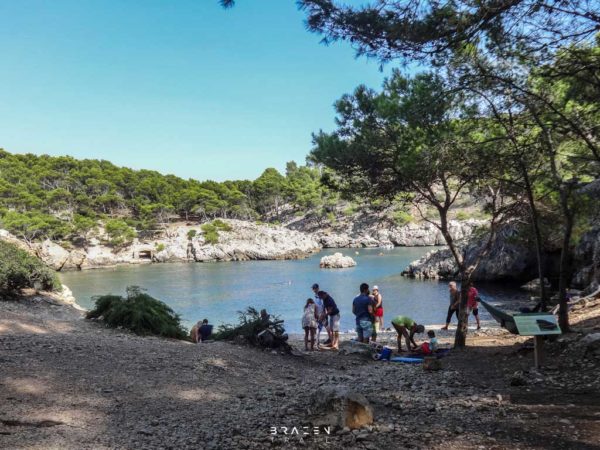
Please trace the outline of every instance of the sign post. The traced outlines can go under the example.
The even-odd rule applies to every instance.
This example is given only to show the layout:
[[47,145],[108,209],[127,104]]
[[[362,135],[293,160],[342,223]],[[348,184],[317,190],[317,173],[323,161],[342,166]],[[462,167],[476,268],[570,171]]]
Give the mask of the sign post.
[[534,363],[536,368],[542,367],[544,361],[544,335],[558,335],[562,333],[558,324],[557,319],[553,314],[545,313],[524,313],[522,314],[516,314],[513,316],[519,335],[528,336],[534,336]]

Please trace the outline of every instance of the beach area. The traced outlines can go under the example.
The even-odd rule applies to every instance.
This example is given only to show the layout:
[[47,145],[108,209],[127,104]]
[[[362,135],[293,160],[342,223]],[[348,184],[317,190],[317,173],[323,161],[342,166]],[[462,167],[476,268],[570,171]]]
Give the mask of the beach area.
[[[329,351],[303,352],[299,336],[290,337],[295,350],[292,355],[225,342],[199,344],[155,337],[142,337],[82,318],[83,312],[50,296],[35,295],[16,301],[0,301],[0,447],[8,449],[128,449],[149,448],[260,449],[264,448],[367,449],[428,448],[448,449],[557,448],[597,449],[600,432],[600,355],[582,352],[581,336],[600,327],[600,302],[596,300],[572,312],[574,332],[547,343],[547,366],[534,371],[530,338],[511,335],[503,329],[485,326],[481,331],[469,330],[467,350],[453,351],[442,360],[442,371],[424,371],[422,365],[375,361],[367,355]],[[345,389],[365,397],[373,410],[374,422],[358,429],[313,426],[315,402],[323,388]],[[434,325],[442,346],[451,346],[454,329],[443,333]],[[395,333],[381,333],[380,342],[395,347]],[[343,332],[342,347],[352,336]]]

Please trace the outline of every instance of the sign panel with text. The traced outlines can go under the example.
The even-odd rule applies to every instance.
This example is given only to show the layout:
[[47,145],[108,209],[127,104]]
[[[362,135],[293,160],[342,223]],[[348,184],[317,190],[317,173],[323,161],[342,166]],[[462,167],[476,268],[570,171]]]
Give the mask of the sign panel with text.
[[562,333],[557,321],[557,317],[552,314],[542,313],[539,314],[535,313],[528,313],[526,314],[515,314],[513,317],[518,330],[519,334],[525,336],[550,335],[554,335]]

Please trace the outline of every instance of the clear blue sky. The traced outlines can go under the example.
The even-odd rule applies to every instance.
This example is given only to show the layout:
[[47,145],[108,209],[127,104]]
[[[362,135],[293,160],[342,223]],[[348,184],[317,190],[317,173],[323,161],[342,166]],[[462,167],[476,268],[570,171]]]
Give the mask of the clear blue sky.
[[32,153],[104,159],[129,167],[154,169],[188,178],[223,180],[257,177],[267,166],[284,170],[286,160],[303,162],[311,146],[311,132],[334,129],[332,102],[361,83],[378,88],[384,76],[375,61],[357,60],[348,44],[320,45],[320,37],[305,31],[303,13],[298,11],[293,0],[241,0],[233,10],[222,10],[216,0],[0,0],[0,147],[15,153]]

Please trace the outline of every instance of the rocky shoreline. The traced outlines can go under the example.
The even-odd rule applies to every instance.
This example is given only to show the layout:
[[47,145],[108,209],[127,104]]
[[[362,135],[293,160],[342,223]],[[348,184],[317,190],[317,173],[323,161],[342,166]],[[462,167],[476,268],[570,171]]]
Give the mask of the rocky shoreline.
[[[163,231],[160,236],[152,239],[134,239],[131,244],[120,247],[109,246],[101,236],[90,239],[85,246],[68,248],[50,240],[26,244],[4,230],[0,230],[0,238],[16,243],[37,256],[48,265],[56,270],[81,270],[115,266],[125,264],[142,264],[156,262],[196,262],[301,259],[324,248],[356,248],[408,246],[430,246],[443,244],[443,238],[437,229],[429,223],[410,223],[401,227],[381,228],[371,225],[354,230],[343,229],[319,231],[298,229],[290,224],[280,225],[257,224],[253,222],[227,219],[221,219],[232,229],[225,231],[219,230],[217,244],[208,243],[201,229],[201,224],[175,224]],[[481,224],[481,220],[451,221],[450,229],[455,239],[467,239]],[[195,233],[190,237],[190,230]]]

